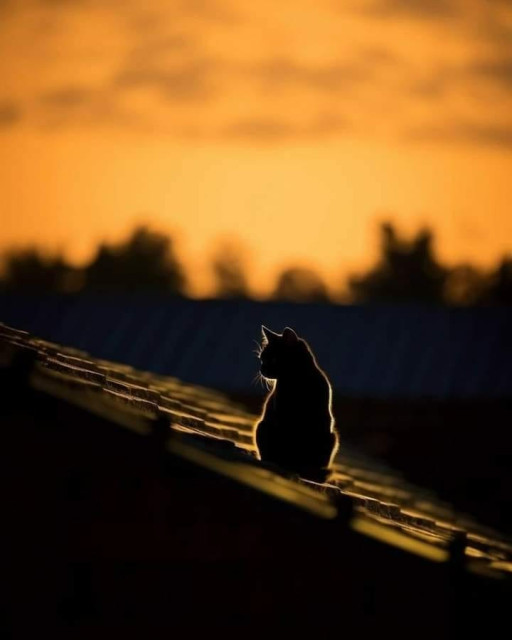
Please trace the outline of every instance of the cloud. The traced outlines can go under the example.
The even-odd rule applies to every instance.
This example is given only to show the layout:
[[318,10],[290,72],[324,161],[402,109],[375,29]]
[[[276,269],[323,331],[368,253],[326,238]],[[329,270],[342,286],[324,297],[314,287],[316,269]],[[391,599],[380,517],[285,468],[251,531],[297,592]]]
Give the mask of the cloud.
[[421,99],[440,99],[450,91],[466,97],[467,100],[475,101],[495,99],[495,95],[489,93],[489,89],[498,87],[507,92],[512,92],[512,54],[503,56],[480,58],[476,57],[473,61],[465,64],[443,64],[439,67],[410,80],[407,85],[411,94]]
[[156,66],[136,65],[128,66],[115,77],[113,84],[114,88],[148,88],[158,90],[166,100],[189,101],[205,100],[211,97],[215,91],[214,72],[217,66],[214,61],[206,59],[196,59],[167,67],[163,66]]
[[[476,3],[484,0],[366,0],[344,4],[345,17],[355,24],[353,38],[339,40],[343,19],[330,30],[330,22],[341,18],[333,3],[316,13],[315,3],[304,14],[292,7],[282,9],[269,1],[260,13],[231,0],[152,0],[143,4],[135,0],[69,0],[70,9],[63,10],[67,0],[29,0],[40,4],[37,20],[21,15],[13,37],[5,39],[4,49],[13,60],[26,60],[26,68],[37,69],[37,61],[51,73],[26,74],[13,71],[12,86],[26,97],[23,116],[50,127],[99,126],[208,139],[243,139],[270,143],[284,140],[341,136],[357,130],[363,136],[401,136],[402,130],[420,120],[432,124],[426,135],[436,140],[470,140],[475,144],[507,144],[506,127],[497,127],[495,114],[507,123],[507,94],[512,87],[512,50],[483,45],[483,28],[509,24],[492,8],[484,21],[477,19]],[[8,126],[22,117],[19,105],[7,104],[0,113],[1,124]],[[404,18],[417,20],[407,26],[412,38],[393,42],[393,20],[403,23]],[[484,123],[480,125],[451,125],[453,114],[461,112]],[[414,39],[423,35],[431,47],[428,56],[420,57]],[[457,17],[457,24],[449,23],[454,39],[448,42],[441,21]],[[425,129],[411,133],[411,139],[425,139]],[[52,23],[52,30],[41,34],[40,25]],[[301,21],[317,14],[306,30]],[[279,15],[281,27],[274,29],[273,21]],[[390,18],[376,25],[375,17]],[[404,33],[402,24],[395,33]]]
[[294,127],[287,122],[276,118],[245,118],[228,125],[224,128],[223,132],[227,137],[268,139],[285,138],[291,136],[294,131]]
[[366,15],[382,18],[391,18],[404,17],[419,20],[443,20],[455,17],[460,14],[460,8],[455,0],[373,0],[368,4],[366,4],[362,10]]
[[234,23],[238,21],[238,17],[235,11],[232,3],[221,2],[223,0],[181,0],[178,6],[180,14],[188,15],[195,19],[199,19],[230,24]]
[[346,62],[330,61],[322,65],[308,65],[285,58],[272,58],[248,67],[245,72],[258,81],[264,89],[272,90],[294,86],[311,90],[325,92],[342,91],[359,83],[370,79],[373,74],[373,66],[364,58]]
[[157,56],[154,51],[145,56],[141,51],[131,52],[118,74],[113,78],[112,89],[155,89],[166,101],[202,101],[221,96],[221,87],[255,89],[265,93],[274,92],[282,93],[295,89],[308,94],[330,94],[346,92],[360,84],[371,81],[382,66],[388,66],[395,63],[392,56],[384,56],[382,52],[368,52],[349,60],[329,60],[323,64],[307,64],[283,57],[275,57],[255,62],[249,61],[239,62],[235,59],[226,61],[196,52],[189,42],[182,43],[186,51],[174,54],[171,50],[169,56]]
[[454,138],[474,143],[506,147],[512,149],[512,125],[499,125],[487,123],[481,124],[466,124],[455,126],[452,134]]
[[18,105],[11,101],[4,101],[0,103],[0,127],[8,127],[12,125],[16,124],[22,119],[23,113],[21,109]]
[[501,85],[504,89],[512,90],[512,52],[511,55],[495,59],[477,61],[471,64],[467,67],[467,71],[480,79],[493,81]]
[[96,0],[109,7],[118,13],[119,9],[116,4],[121,4],[123,24],[131,30],[132,37],[142,40],[155,38],[155,35],[167,33],[171,30],[176,30],[187,38],[192,34],[196,35],[202,33],[205,28],[232,27],[238,23],[239,17],[234,7],[234,3],[221,0],[169,0],[131,0]]
[[46,93],[41,96],[41,101],[48,106],[66,109],[79,107],[89,102],[93,96],[94,92],[92,90],[76,86],[70,86],[53,90]]
[[481,122],[461,122],[437,126],[428,126],[411,129],[407,132],[406,136],[410,141],[421,142],[450,142],[472,144],[495,147],[499,147],[512,150],[512,124],[497,124]]
[[143,126],[144,122],[137,113],[125,106],[116,94],[108,87],[85,87],[72,85],[55,88],[39,96],[35,106],[38,108],[34,111],[35,121],[46,128],[59,128],[73,126],[85,126],[90,127],[106,125],[116,127],[122,127],[134,129]]
[[183,55],[186,51],[196,50],[197,40],[191,34],[177,33],[167,33],[161,34],[153,32],[149,35],[144,37],[138,37],[127,58],[125,65],[139,65],[148,64],[149,61],[157,61],[162,59],[167,55]]
[[221,133],[223,137],[238,139],[247,139],[260,142],[281,141],[293,138],[317,137],[328,136],[339,133],[347,129],[345,121],[336,114],[320,114],[314,118],[301,123],[292,122],[277,118],[265,117],[252,117],[239,120],[224,127]]
[[419,99],[432,101],[433,100],[441,100],[445,95],[449,85],[446,76],[442,72],[437,74],[433,74],[429,77],[409,82],[407,86],[407,91],[412,95]]

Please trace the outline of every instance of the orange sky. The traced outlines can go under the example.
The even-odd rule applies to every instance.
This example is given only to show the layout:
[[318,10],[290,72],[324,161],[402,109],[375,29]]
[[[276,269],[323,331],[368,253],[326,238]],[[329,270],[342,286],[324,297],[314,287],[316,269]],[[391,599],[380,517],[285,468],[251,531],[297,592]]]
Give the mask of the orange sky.
[[367,266],[375,256],[376,221],[392,217],[407,233],[426,223],[435,227],[439,255],[446,261],[470,260],[486,267],[512,246],[512,6],[504,0],[378,0],[337,2],[330,0],[258,1],[166,0],[2,0],[0,7],[0,248],[36,242],[49,249],[62,249],[73,261],[87,260],[99,238],[117,239],[142,220],[176,236],[180,256],[191,270],[192,291],[199,294],[209,290],[208,261],[216,240],[235,235],[249,251],[253,289],[266,292],[277,269],[298,262],[315,266],[335,287],[349,271]]

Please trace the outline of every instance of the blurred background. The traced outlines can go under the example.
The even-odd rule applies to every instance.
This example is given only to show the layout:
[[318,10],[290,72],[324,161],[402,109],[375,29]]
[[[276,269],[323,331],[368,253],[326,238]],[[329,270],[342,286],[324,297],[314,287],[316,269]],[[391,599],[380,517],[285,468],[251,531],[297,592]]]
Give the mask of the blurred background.
[[262,391],[251,383],[258,366],[252,351],[262,321],[278,332],[289,324],[308,340],[333,383],[341,437],[389,461],[421,483],[431,486],[490,522],[511,529],[512,270],[512,5],[506,0],[297,0],[290,2],[227,0],[0,0],[0,319],[46,338],[88,350],[92,354],[227,391],[259,411]]
[[382,243],[377,224],[389,220],[408,243],[421,239],[425,251],[433,243],[437,262],[456,273],[437,289],[452,302],[471,301],[480,295],[480,279],[498,274],[512,248],[511,184],[512,164],[512,8],[507,0],[396,0],[261,2],[238,0],[100,0],[3,0],[0,4],[0,243],[7,286],[28,286],[38,259],[46,273],[47,286],[67,291],[91,287],[105,251],[128,241],[137,227],[144,226],[170,239],[174,256],[185,277],[151,282],[196,297],[242,293],[260,298],[312,295],[346,301],[369,296],[369,290],[348,282],[373,267]]

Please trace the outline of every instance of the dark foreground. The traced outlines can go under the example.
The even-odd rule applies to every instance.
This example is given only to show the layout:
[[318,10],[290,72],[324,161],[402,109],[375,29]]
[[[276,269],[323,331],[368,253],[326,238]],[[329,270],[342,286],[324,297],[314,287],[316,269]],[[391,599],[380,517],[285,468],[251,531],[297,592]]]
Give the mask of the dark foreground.
[[251,415],[223,395],[100,360],[0,326],[0,372],[2,435],[3,576],[7,591],[1,604],[4,637],[153,638],[161,635],[183,637],[235,635],[249,639],[279,633],[324,638],[328,633],[364,637],[390,633],[395,637],[454,637],[471,630],[495,637],[500,624],[506,634],[512,563],[512,547],[504,537],[407,483],[386,468],[342,449],[331,485],[313,485],[263,468],[252,456]]

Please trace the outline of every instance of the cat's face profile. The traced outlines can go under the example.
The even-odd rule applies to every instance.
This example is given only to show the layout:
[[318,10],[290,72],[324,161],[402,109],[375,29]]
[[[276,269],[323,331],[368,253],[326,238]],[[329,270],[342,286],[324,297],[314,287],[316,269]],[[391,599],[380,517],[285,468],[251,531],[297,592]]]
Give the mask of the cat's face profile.
[[297,334],[290,328],[285,328],[282,334],[278,334],[262,326],[263,341],[262,348],[260,355],[261,364],[260,371],[265,378],[272,379],[278,379],[283,376],[292,372],[307,351],[307,348],[304,342],[298,338]]

